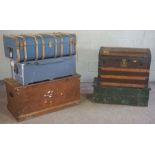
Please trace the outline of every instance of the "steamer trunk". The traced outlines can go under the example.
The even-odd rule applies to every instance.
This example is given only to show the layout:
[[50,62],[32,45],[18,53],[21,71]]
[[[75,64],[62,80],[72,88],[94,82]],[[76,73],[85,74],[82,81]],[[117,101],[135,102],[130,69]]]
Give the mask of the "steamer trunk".
[[45,59],[50,58],[55,58],[59,57],[75,55],[76,53],[76,36],[75,34],[61,33],[47,33],[41,34],[37,33],[39,34],[32,34],[12,35],[4,35],[3,39],[4,45],[5,56],[12,59],[17,62],[20,62]]
[[100,82],[98,83],[102,86],[112,86],[119,87],[117,86],[123,87],[142,88],[147,88],[148,86],[150,68],[151,58],[151,53],[149,49],[131,48],[115,48],[105,47],[101,47],[99,55],[99,76]]
[[73,75],[75,76],[71,76],[60,79],[49,81],[42,82],[40,83],[23,86],[12,79],[6,79],[5,82],[8,100],[8,104],[7,106],[9,110],[14,116],[18,121],[20,121],[49,112],[58,110],[62,108],[77,104],[79,103],[80,97],[80,76],[78,75]]

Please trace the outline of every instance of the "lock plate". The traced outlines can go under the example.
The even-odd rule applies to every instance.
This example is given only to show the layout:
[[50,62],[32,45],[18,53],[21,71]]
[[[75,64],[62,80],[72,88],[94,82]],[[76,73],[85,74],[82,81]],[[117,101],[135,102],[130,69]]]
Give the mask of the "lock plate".
[[122,67],[127,67],[128,66],[128,62],[127,59],[122,59],[120,65]]

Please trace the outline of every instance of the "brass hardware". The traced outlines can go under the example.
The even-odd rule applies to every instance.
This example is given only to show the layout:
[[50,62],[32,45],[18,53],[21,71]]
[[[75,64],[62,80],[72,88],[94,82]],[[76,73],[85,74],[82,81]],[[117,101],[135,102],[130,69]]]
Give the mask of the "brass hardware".
[[137,60],[133,60],[133,63],[137,63]]
[[128,65],[127,59],[122,59],[120,66],[123,67],[127,67]]

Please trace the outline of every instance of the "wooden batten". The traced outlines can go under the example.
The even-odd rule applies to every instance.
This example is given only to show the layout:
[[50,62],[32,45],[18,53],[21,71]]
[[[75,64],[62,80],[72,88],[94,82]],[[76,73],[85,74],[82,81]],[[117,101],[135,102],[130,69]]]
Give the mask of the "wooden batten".
[[133,76],[126,76],[112,75],[100,75],[99,77],[103,79],[120,79],[133,80],[142,80],[142,81],[147,79],[147,77]]
[[106,82],[100,82],[100,85],[103,86],[107,86],[120,87],[125,87],[138,88],[145,88],[145,85],[143,84],[136,84],[124,83],[120,83]]
[[119,53],[105,53],[102,55],[109,56],[130,56],[135,57],[139,56],[140,57],[147,57],[147,54],[139,53],[125,53],[119,52],[121,53],[117,52]]
[[131,68],[121,68],[109,67],[103,68],[105,67],[99,67],[99,70],[104,71],[115,71],[128,72],[138,72],[145,73],[149,73],[149,70],[147,69],[141,69],[137,68],[139,69]]

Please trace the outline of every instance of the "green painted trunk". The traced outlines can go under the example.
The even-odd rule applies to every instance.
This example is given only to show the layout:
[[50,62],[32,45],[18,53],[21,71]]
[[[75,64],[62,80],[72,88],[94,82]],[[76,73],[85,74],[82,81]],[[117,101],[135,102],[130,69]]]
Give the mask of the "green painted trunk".
[[98,85],[97,79],[95,79],[94,88],[94,92],[93,99],[95,102],[109,104],[120,104],[127,105],[144,106],[148,106],[148,104],[150,88],[138,89],[140,88],[135,88],[117,87],[102,87]]

